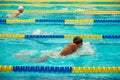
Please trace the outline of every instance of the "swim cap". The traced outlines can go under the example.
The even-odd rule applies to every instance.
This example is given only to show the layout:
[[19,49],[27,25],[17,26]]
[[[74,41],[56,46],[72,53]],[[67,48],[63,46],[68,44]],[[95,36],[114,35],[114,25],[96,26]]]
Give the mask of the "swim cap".
[[19,6],[18,9],[19,10],[23,10],[25,8],[23,6]]

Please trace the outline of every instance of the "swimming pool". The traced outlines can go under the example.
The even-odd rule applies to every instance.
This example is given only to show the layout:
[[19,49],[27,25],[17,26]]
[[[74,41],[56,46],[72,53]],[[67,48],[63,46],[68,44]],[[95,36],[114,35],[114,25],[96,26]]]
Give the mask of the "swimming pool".
[[[9,65],[18,66],[50,66],[65,67],[63,66],[74,67],[72,66],[79,67],[119,67],[120,65],[120,61],[119,63],[120,57],[119,58],[120,52],[120,32],[119,28],[120,24],[120,17],[119,13],[117,14],[106,14],[102,11],[114,11],[120,11],[119,6],[91,6],[89,5],[98,4],[105,4],[103,5],[112,4],[119,5],[119,2],[83,2],[63,2],[28,2],[16,2],[18,1],[5,2],[5,0],[4,0],[0,2],[2,3],[0,4],[11,4],[13,5],[5,6],[0,6],[1,10],[7,10],[5,11],[0,11],[0,23],[1,21],[0,28],[0,34],[21,34],[29,36],[29,37],[22,38],[16,39],[18,38],[8,38],[4,37],[4,38],[0,37],[0,65],[4,65],[9,66]],[[27,79],[34,80],[32,79],[39,80],[56,80],[56,78],[59,80],[97,80],[119,80],[120,78],[120,77],[119,73],[83,73],[85,72],[79,73],[68,73],[40,72],[0,72],[0,79],[3,80],[18,80]],[[52,57],[47,60],[47,61],[40,63],[38,63],[28,62],[16,57],[13,56],[20,54],[21,54],[25,57],[32,59],[38,58],[39,56],[46,55],[51,55],[60,53],[61,50],[72,41],[72,35],[88,35],[86,36],[88,37],[83,37],[84,43],[82,50],[81,49],[77,52],[71,55],[69,55],[65,57]],[[55,5],[56,6],[44,6],[46,5],[42,6],[44,7],[32,5],[34,6],[24,6],[25,11],[26,10],[37,10],[39,11],[33,12],[25,12],[17,18],[4,18],[4,16],[10,14],[10,10],[17,10],[18,6],[13,6],[16,4],[51,4],[49,5],[59,4],[59,6]],[[90,4],[86,6],[66,6],[62,4],[73,4],[71,5],[80,4]],[[95,14],[95,11],[94,13],[76,12],[74,10],[81,11],[85,11],[87,10],[92,11],[97,10]],[[95,56],[81,56],[78,54],[95,54]],[[67,37],[54,37],[52,36],[56,35],[69,36]],[[53,14],[52,12],[46,12],[42,11],[40,12],[39,10],[47,10],[45,11],[53,10]],[[37,35],[44,35],[44,38],[39,37],[35,37]],[[20,21],[18,20],[28,20],[30,19],[33,21]],[[97,37],[99,38],[92,36],[94,35],[101,35]],[[66,12],[62,12],[62,10],[67,10]],[[33,35],[34,37],[30,37],[29,35]],[[102,12],[98,12],[98,10],[101,10]],[[45,36],[50,35],[49,38]],[[71,22],[70,20],[74,20],[74,21]],[[68,11],[73,10],[73,12]],[[12,22],[11,20],[16,20]],[[81,20],[86,20],[84,21],[79,21]],[[79,20],[78,22],[76,21],[75,20]],[[59,11],[56,10],[61,10]],[[110,36],[113,35],[112,37]],[[90,37],[95,37],[93,38]]]

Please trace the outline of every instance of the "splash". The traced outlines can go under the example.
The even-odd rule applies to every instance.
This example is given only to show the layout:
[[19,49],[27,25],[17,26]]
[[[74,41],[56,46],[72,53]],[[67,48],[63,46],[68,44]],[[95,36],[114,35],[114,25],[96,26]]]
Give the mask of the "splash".
[[64,8],[61,10],[68,10],[68,8]]
[[7,18],[12,18],[12,15],[11,14],[7,14],[6,17]]
[[34,31],[33,32],[34,35],[38,35],[41,34],[41,30],[39,29],[37,29]]
[[78,55],[94,55],[94,50],[89,42],[83,43],[83,46],[79,49],[78,50],[76,53]]

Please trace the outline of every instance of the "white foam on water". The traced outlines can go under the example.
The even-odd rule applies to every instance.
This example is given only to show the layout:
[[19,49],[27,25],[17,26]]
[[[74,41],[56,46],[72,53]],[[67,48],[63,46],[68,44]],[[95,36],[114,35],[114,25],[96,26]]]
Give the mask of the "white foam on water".
[[78,55],[94,55],[94,50],[89,42],[87,42],[83,43],[83,45],[80,49],[79,48],[77,52],[74,52]]
[[33,31],[34,36],[35,35],[38,35],[42,33],[40,29],[37,29]]
[[7,14],[6,17],[8,18],[12,18],[12,15],[11,14]]
[[36,54],[37,54],[38,51],[36,50],[20,50],[19,52],[13,55],[13,57],[22,58],[20,57],[32,56]]
[[97,8],[93,8],[93,10],[99,10]]
[[41,56],[45,56],[46,55],[50,57],[51,58],[56,58],[61,57],[59,55],[60,51],[64,48],[60,47],[57,48],[53,50],[44,50],[40,52],[42,53]]

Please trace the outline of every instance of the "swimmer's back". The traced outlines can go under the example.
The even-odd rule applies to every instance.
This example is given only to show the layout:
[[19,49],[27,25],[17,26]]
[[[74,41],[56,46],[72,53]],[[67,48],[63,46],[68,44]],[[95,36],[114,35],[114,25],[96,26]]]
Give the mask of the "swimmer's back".
[[12,12],[12,17],[16,17],[21,14],[17,11],[13,13]]
[[66,47],[64,48],[60,54],[61,56],[65,56],[69,54],[71,54],[77,50],[78,48],[76,44],[75,43],[71,43]]

